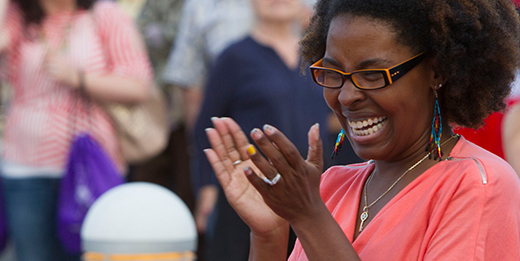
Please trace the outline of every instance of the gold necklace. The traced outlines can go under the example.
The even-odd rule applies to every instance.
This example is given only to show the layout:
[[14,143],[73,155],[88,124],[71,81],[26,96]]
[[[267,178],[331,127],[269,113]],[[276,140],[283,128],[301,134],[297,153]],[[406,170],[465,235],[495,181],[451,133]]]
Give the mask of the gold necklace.
[[[405,171],[388,189],[375,200],[372,203],[368,205],[367,192],[367,188],[375,172],[375,170],[373,171],[367,180],[365,184],[364,190],[364,194],[365,206],[363,207],[363,211],[360,216],[361,221],[359,231],[361,233],[364,227],[364,222],[368,219],[369,215],[369,208],[373,206],[375,204],[391,190],[405,175],[416,167],[431,155],[431,151]],[[447,140],[441,144],[441,147],[455,137],[456,137],[460,136],[458,134],[454,134],[456,135],[453,135]]]

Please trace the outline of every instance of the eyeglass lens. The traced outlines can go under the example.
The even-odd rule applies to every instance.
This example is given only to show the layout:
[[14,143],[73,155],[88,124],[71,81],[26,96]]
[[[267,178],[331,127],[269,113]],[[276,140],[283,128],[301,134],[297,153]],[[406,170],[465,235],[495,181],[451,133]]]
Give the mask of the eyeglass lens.
[[[359,72],[356,72],[350,75],[351,79],[358,87],[367,89],[378,88],[384,87],[386,85],[383,71],[363,71]],[[325,87],[337,88],[343,86],[343,75],[337,72],[324,69],[314,69],[313,73],[318,84],[319,84]]]

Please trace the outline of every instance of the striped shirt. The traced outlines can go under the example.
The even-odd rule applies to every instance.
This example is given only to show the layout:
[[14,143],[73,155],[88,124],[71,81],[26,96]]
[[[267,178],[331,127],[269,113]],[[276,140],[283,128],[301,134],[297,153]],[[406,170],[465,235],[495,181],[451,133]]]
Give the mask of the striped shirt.
[[13,97],[7,117],[3,140],[3,161],[38,168],[53,169],[63,172],[74,133],[89,132],[122,170],[124,164],[120,154],[116,132],[108,114],[104,111],[103,107],[95,102],[88,102],[79,96],[77,91],[52,80],[42,67],[47,48],[64,52],[70,65],[87,73],[102,75],[108,74],[132,77],[148,83],[152,83],[152,70],[141,38],[132,20],[113,2],[97,2],[91,11],[62,12],[45,18],[39,26],[32,25],[24,28],[24,24],[21,11],[14,3],[9,6],[4,27],[9,32],[11,37],[6,54],[7,62],[3,72],[13,89]]

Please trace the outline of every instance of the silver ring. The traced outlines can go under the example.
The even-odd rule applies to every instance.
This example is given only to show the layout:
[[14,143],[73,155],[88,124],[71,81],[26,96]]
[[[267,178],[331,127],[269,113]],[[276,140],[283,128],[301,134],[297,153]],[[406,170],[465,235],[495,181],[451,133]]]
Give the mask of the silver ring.
[[235,166],[241,163],[243,161],[239,160],[236,160],[238,161],[233,162],[233,166]]
[[268,184],[272,186],[278,183],[281,177],[281,176],[278,172],[275,177],[271,179],[268,179],[268,178],[264,176],[262,179]]

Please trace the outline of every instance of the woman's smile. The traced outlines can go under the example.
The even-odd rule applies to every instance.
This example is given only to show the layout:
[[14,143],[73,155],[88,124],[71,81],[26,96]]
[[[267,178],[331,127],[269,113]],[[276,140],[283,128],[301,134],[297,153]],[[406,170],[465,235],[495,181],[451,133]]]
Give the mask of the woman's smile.
[[348,120],[349,125],[353,134],[357,136],[365,136],[369,135],[374,134],[381,130],[386,122],[387,117],[381,116],[380,117],[368,118],[369,119],[359,120]]

